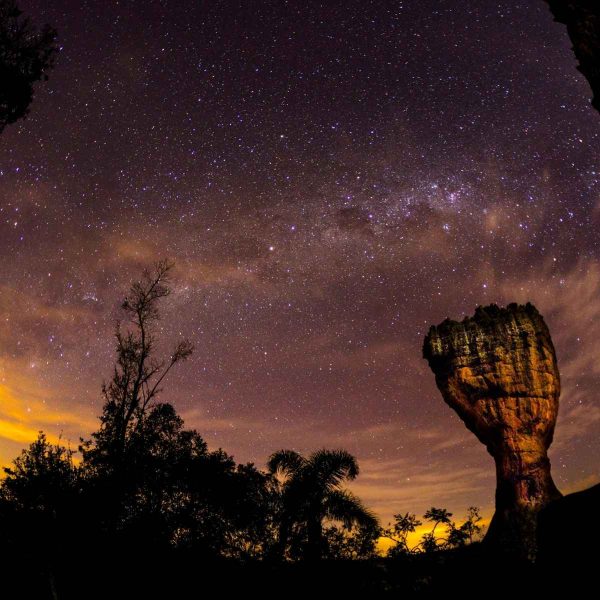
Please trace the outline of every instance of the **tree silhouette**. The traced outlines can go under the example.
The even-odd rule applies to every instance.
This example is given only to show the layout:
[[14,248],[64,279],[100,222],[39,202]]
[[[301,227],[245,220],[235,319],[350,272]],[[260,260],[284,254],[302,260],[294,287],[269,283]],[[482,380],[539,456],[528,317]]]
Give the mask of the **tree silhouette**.
[[411,553],[413,551],[408,545],[408,535],[416,531],[416,528],[422,525],[422,521],[418,520],[415,514],[407,513],[403,514],[398,514],[394,515],[394,523],[382,531],[382,536],[391,540],[396,543],[388,552],[388,557],[396,557],[402,555]]
[[4,468],[5,476],[0,489],[0,498],[4,501],[10,502],[16,507],[49,514],[54,513],[56,509],[66,494],[70,493],[77,480],[77,471],[72,459],[73,451],[62,446],[49,444],[45,434],[40,432],[37,439],[14,460],[12,466]]
[[116,361],[111,381],[102,385],[104,401],[99,430],[81,444],[83,459],[82,468],[86,482],[86,498],[93,525],[99,529],[88,537],[104,536],[110,545],[123,549],[130,548],[129,555],[154,548],[160,553],[176,547],[209,556],[239,557],[256,556],[273,545],[274,488],[271,475],[259,472],[252,464],[237,465],[231,456],[221,450],[210,451],[198,432],[184,428],[184,422],[171,404],[157,401],[163,384],[172,367],[191,356],[192,344],[185,339],[176,344],[168,357],[159,361],[155,356],[157,322],[159,318],[159,302],[169,295],[170,262],[161,261],[132,285],[122,304],[125,320],[116,324]]
[[465,541],[468,540],[471,544],[474,540],[474,538],[480,534],[482,530],[482,526],[479,524],[482,519],[479,508],[474,506],[470,506],[467,511],[467,517],[463,524],[460,527],[466,536]]
[[424,552],[432,552],[439,549],[440,545],[435,533],[438,525],[443,524],[450,527],[452,514],[445,509],[433,507],[424,513],[424,519],[434,523],[433,528],[430,532],[423,534],[420,544],[421,547]]
[[[424,535],[421,542],[421,547],[426,553],[440,549],[447,549],[460,547],[465,545],[469,542],[473,542],[474,537],[482,530],[479,524],[481,518],[478,507],[469,507],[465,520],[459,527],[455,522],[451,520],[452,514],[445,509],[432,507],[425,513],[424,518],[434,523],[433,529]],[[446,535],[436,535],[436,529],[440,525],[446,525]]]
[[[8,555],[18,556],[30,565],[30,570],[47,582],[47,591],[53,599],[58,597],[55,572],[61,559],[68,553],[75,537],[76,521],[74,517],[79,496],[79,472],[72,459],[73,454],[70,449],[49,443],[44,433],[40,432],[37,439],[14,460],[11,467],[4,468],[5,476],[0,487],[0,529],[4,552]],[[44,553],[44,561],[39,561],[40,549],[52,541],[54,553]]]
[[376,543],[380,535],[380,528],[377,523],[366,526],[354,526],[350,528],[334,525],[325,528],[323,533],[325,541],[324,546],[325,552],[324,557],[329,559],[346,560],[363,560],[377,558],[377,550]]
[[176,344],[168,358],[159,361],[155,357],[155,339],[154,326],[159,317],[158,302],[170,295],[169,278],[173,265],[165,260],[157,262],[152,272],[145,270],[141,280],[132,285],[121,306],[127,320],[127,327],[123,328],[121,322],[117,323],[115,335],[117,342],[116,353],[117,357],[111,381],[101,387],[105,401],[101,418],[101,429],[92,435],[94,440],[83,444],[82,449],[85,460],[91,463],[104,463],[104,467],[118,470],[123,466],[128,453],[144,442],[144,431],[148,424],[149,411],[161,390],[160,386],[167,375],[176,364],[189,358],[193,350],[192,343],[185,339]]
[[132,285],[122,305],[124,319],[116,325],[116,359],[111,380],[101,386],[104,400],[99,429],[79,445],[83,460],[75,465],[71,449],[49,443],[44,433],[5,470],[6,476],[0,483],[0,558],[15,575],[16,597],[56,598],[79,597],[81,587],[92,578],[107,582],[108,587],[120,586],[121,596],[140,597],[159,568],[167,581],[182,559],[188,565],[203,563],[238,568],[272,556],[294,558],[373,559],[380,530],[377,520],[342,484],[358,476],[357,460],[344,450],[319,450],[306,457],[285,449],[270,456],[268,473],[259,470],[252,464],[239,464],[221,449],[211,451],[197,430],[187,429],[173,405],[159,401],[161,387],[173,366],[188,358],[193,348],[187,340],[180,341],[163,361],[156,357],[159,305],[169,294],[170,264],[162,260]]
[[0,134],[4,130],[5,126],[25,117],[33,98],[33,87],[36,82],[47,78],[46,72],[52,67],[56,49],[55,43],[56,32],[47,25],[39,31],[33,28],[29,19],[23,17],[14,0],[0,0]]
[[452,513],[451,513],[445,509],[433,507],[424,513],[424,518],[434,523],[434,526],[431,533],[434,534],[437,526],[441,524],[450,524],[450,518],[452,517]]
[[170,405],[157,403],[157,399],[166,376],[176,364],[187,359],[192,352],[192,344],[185,339],[177,343],[167,358],[160,360],[155,357],[155,329],[159,316],[158,303],[170,295],[169,278],[173,265],[165,260],[157,262],[152,271],[145,270],[140,280],[133,283],[121,306],[126,323],[117,322],[115,335],[116,341],[116,362],[110,382],[102,385],[104,401],[99,430],[93,433],[91,438],[80,445],[91,504],[98,510],[98,521],[104,529],[132,528],[136,522],[148,524],[155,517],[154,528],[146,527],[145,533],[153,532],[154,539],[167,539],[166,522],[169,511],[161,512],[158,494],[172,490],[173,471],[185,455],[189,460],[206,452],[206,445],[197,433],[183,431],[183,422]]
[[[452,513],[443,508],[432,507],[424,514],[423,518],[433,523],[432,530],[423,534],[419,543],[412,547],[408,547],[408,535],[416,531],[417,527],[422,526],[422,521],[418,520],[415,514],[408,513],[394,515],[395,522],[382,531],[380,535],[391,540],[396,544],[388,550],[387,556],[392,558],[423,552],[427,553],[461,547],[473,542],[483,528],[479,524],[481,517],[478,507],[469,507],[464,521],[460,526],[451,520]],[[435,531],[439,525],[445,525],[445,530],[443,534]]]
[[289,543],[295,540],[301,547],[301,553],[306,559],[313,560],[321,558],[326,550],[323,526],[325,520],[339,521],[346,527],[358,526],[370,529],[378,527],[377,519],[353,494],[341,488],[342,483],[355,479],[359,472],[357,460],[345,450],[323,450],[315,451],[306,458],[293,450],[281,450],[271,455],[268,462],[268,468],[271,473],[282,478],[278,539],[278,554],[284,556]]

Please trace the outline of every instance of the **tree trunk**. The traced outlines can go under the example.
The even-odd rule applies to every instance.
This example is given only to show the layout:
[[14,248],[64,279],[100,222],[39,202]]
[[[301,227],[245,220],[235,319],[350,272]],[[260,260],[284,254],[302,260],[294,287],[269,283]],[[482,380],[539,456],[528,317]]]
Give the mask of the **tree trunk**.
[[306,559],[310,561],[317,561],[322,558],[323,544],[323,537],[322,524],[320,518],[313,518],[307,524],[307,538]]

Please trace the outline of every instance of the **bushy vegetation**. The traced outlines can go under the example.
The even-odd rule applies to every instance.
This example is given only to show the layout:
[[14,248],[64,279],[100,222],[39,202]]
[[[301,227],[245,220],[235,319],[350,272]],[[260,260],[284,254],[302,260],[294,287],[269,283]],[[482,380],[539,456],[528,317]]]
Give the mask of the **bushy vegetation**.
[[453,515],[445,509],[433,507],[423,514],[423,519],[433,524],[431,530],[422,534],[420,541],[411,546],[408,539],[410,534],[415,533],[423,523],[414,514],[408,513],[394,515],[394,522],[380,532],[381,536],[395,543],[388,551],[388,557],[395,557],[404,555],[433,552],[439,550],[446,550],[460,548],[478,539],[482,531],[481,519],[478,507],[470,507],[461,525],[451,520]]
[[163,261],[132,285],[122,304],[123,319],[115,326],[116,359],[110,380],[101,386],[104,401],[98,429],[80,443],[77,461],[72,449],[49,442],[44,432],[6,470],[0,486],[0,547],[4,561],[22,573],[21,583],[33,587],[30,596],[60,598],[69,581],[103,565],[103,577],[114,580],[125,576],[132,583],[142,567],[146,575],[158,559],[162,570],[173,555],[191,557],[200,565],[222,560],[239,565],[258,561],[275,565],[377,559],[377,540],[383,535],[395,542],[389,557],[461,547],[473,540],[479,530],[477,509],[471,509],[463,525],[455,525],[446,509],[432,508],[423,516],[434,525],[417,546],[409,548],[406,537],[422,523],[412,514],[397,515],[394,524],[382,530],[375,515],[343,485],[359,476],[357,460],[345,450],[317,450],[306,457],[292,450],[279,450],[269,457],[265,471],[250,464],[239,464],[223,450],[210,450],[198,431],[187,428],[173,406],[160,400],[160,392],[171,370],[192,355],[193,345],[182,338],[162,360],[156,354],[160,301],[168,296],[171,265]]

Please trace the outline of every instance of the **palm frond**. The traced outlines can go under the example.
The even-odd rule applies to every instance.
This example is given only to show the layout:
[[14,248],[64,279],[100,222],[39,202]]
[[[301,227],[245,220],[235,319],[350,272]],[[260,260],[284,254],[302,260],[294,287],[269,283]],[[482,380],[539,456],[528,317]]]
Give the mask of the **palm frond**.
[[345,450],[341,449],[337,450],[331,450],[323,449],[314,452],[309,456],[307,468],[314,473],[315,478],[320,481],[323,486],[329,490],[336,489],[344,480],[352,480],[356,478],[359,472],[358,464],[354,456]]
[[267,463],[267,467],[270,473],[275,475],[279,474],[288,477],[294,476],[296,474],[306,465],[306,459],[296,452],[292,450],[280,450],[273,453],[269,458]]
[[333,520],[340,521],[345,527],[349,528],[353,526],[357,526],[367,528],[379,527],[379,522],[376,516],[367,508],[362,503],[355,495],[348,491],[342,490],[333,490],[327,496],[325,503],[325,513],[328,518]]

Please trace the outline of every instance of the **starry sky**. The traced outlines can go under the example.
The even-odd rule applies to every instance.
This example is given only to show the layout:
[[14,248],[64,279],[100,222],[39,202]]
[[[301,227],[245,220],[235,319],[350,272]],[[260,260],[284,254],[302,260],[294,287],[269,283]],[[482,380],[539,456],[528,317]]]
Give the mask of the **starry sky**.
[[489,515],[493,507],[494,469],[491,457],[442,400],[420,349],[429,325],[470,314],[478,304],[533,301],[545,317],[556,345],[563,386],[559,420],[550,456],[557,485],[566,493],[598,481],[600,353],[600,117],[589,105],[591,91],[576,67],[565,27],[553,22],[545,2],[507,0],[313,1],[20,0],[21,7],[39,23],[48,22],[59,31],[60,54],[48,82],[39,85],[28,119],[6,129],[0,140],[0,462],[6,464],[42,430],[73,445],[96,428],[102,404],[100,385],[111,373],[119,300],[143,267],[164,256],[176,261],[171,295],[164,304],[159,334],[166,348],[185,335],[196,344],[195,355],[170,378],[163,395],[209,443],[262,467],[272,450],[344,447],[358,457],[362,472],[353,488],[382,518],[439,504],[460,515],[473,503]]

